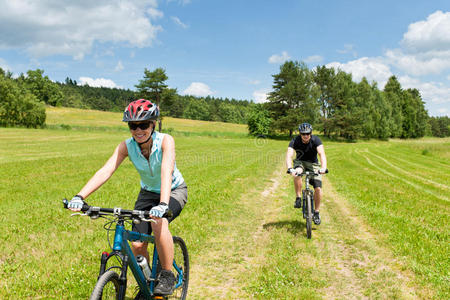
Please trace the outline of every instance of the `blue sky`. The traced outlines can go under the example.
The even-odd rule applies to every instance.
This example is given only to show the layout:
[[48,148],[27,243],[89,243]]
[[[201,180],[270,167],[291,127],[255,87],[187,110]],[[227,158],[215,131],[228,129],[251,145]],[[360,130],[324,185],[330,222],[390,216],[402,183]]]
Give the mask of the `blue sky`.
[[16,75],[31,69],[41,68],[53,81],[63,81],[68,77],[90,85],[128,88],[133,89],[143,75],[144,69],[164,68],[169,78],[168,85],[183,94],[264,101],[266,93],[271,91],[273,81],[272,75],[278,73],[280,65],[287,60],[304,61],[311,68],[320,65],[332,66],[353,74],[354,80],[358,82],[364,76],[383,87],[389,76],[396,75],[404,88],[414,87],[420,90],[430,115],[450,115],[450,1],[404,1],[332,0],[327,1],[179,0],[132,0],[67,1],[44,0],[38,1],[0,0],[0,67],[11,71]]

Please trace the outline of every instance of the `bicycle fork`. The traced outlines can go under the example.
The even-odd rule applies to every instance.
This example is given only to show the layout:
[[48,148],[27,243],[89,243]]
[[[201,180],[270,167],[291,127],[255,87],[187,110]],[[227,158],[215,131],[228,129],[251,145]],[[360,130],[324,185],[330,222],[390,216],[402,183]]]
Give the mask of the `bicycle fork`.
[[119,256],[122,263],[121,272],[119,278],[119,284],[118,299],[123,299],[125,298],[127,283],[127,276],[128,260],[128,255],[122,255],[120,252],[116,251],[111,252],[113,253],[103,252],[101,256],[101,261],[99,275],[97,280],[104,274],[106,270],[106,266],[109,259],[114,256]]

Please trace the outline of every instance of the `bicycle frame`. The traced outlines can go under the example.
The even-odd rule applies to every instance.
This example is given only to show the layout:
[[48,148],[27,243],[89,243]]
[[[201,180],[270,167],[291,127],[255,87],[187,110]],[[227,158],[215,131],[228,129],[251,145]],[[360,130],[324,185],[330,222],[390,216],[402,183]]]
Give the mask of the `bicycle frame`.
[[309,185],[310,177],[312,174],[313,179],[314,177],[314,173],[312,173],[308,171],[306,171],[305,174],[305,190],[308,191],[310,190]]
[[[120,276],[120,283],[121,285],[119,293],[119,299],[123,299],[125,295],[126,285],[127,282],[126,275],[129,266],[137,282],[142,293],[149,299],[153,296],[153,291],[157,274],[158,254],[156,248],[156,244],[154,247],[152,262],[152,268],[150,284],[148,285],[143,273],[134,255],[128,242],[140,240],[140,241],[154,244],[155,240],[154,236],[132,231],[126,230],[124,224],[123,220],[119,219],[116,224],[112,253],[108,254],[104,252],[102,255],[99,278],[105,271],[107,261],[112,257],[118,255],[121,259],[123,264]],[[173,265],[179,276],[175,289],[182,285],[183,278],[183,272],[177,265],[174,260]]]

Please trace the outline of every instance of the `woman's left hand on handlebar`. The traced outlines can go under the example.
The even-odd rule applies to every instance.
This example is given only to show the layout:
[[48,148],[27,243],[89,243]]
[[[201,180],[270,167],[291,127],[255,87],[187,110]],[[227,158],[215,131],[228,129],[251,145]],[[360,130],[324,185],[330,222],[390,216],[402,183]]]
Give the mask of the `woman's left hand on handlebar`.
[[153,207],[150,211],[150,215],[153,217],[158,218],[162,218],[169,210],[169,208],[167,204],[163,202],[162,202],[158,205]]

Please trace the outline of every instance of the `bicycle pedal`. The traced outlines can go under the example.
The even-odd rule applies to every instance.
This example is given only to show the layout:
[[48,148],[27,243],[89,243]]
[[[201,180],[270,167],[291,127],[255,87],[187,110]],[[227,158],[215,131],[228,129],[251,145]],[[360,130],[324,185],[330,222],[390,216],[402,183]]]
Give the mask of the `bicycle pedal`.
[[160,300],[164,300],[164,297],[162,296],[154,296],[153,299]]

